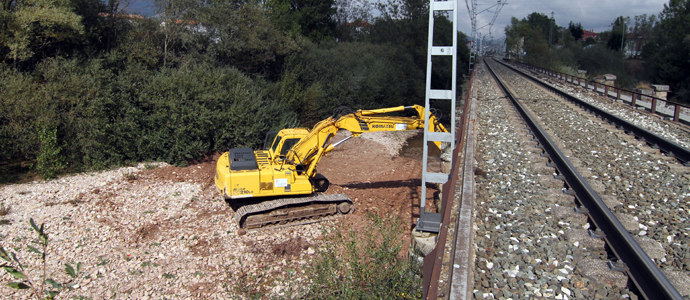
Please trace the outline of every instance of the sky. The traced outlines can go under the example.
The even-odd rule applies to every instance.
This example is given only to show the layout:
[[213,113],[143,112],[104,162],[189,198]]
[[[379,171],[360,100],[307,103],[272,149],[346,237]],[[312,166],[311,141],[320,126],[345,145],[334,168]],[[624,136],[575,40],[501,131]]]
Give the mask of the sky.
[[[490,26],[484,26],[489,24],[494,15],[492,6],[496,4],[496,0],[477,0],[477,11],[482,13],[478,14],[477,21],[477,27],[484,27],[479,32],[486,37],[490,34],[496,39],[504,38],[504,28],[510,24],[511,17],[522,19],[534,11],[550,16],[553,11],[557,26],[567,27],[570,21],[582,23],[584,29],[600,32],[610,29],[610,25],[617,16],[628,16],[632,17],[643,14],[652,15],[658,15],[669,0],[500,0],[505,3],[489,33]],[[471,34],[471,24],[467,7],[463,0],[457,0],[459,7],[459,30],[467,34]],[[151,0],[133,0],[129,10],[145,16],[152,16],[155,12]],[[371,3],[378,0],[370,0]],[[467,0],[468,4],[472,0]]]
[[[670,0],[507,0],[507,4],[502,8],[491,30],[492,37],[499,39],[505,37],[504,28],[510,24],[511,17],[522,19],[533,12],[539,12],[550,17],[552,12],[557,25],[567,28],[571,20],[575,23],[581,22],[583,29],[599,32],[609,30],[616,17],[621,16],[628,16],[632,18],[637,15],[658,15]],[[478,28],[490,23],[493,16],[494,9],[489,7],[495,4],[497,0],[477,0],[477,12],[491,8],[477,16],[477,24]],[[471,31],[471,24],[465,3],[461,0],[455,0],[460,1],[459,30],[469,35]],[[480,30],[480,34],[488,36],[489,32],[488,26]]]
[[156,12],[152,0],[132,0],[126,10],[129,12],[141,15],[146,17],[150,17],[157,13]]

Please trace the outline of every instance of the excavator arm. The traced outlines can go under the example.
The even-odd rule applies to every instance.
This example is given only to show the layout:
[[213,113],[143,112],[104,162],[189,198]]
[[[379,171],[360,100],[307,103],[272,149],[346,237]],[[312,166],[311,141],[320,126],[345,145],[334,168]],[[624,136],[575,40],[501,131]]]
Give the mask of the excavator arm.
[[[424,115],[426,111],[424,107],[416,105],[369,110],[360,110],[345,114],[332,116],[316,124],[311,131],[288,151],[285,158],[296,165],[301,165],[308,176],[311,177],[315,174],[316,166],[322,157],[332,151],[337,144],[327,144],[339,129],[349,130],[354,138],[366,132],[393,131],[414,130],[424,128]],[[434,115],[429,114],[430,132],[448,132]],[[411,117],[389,116],[380,116],[385,113],[398,112],[413,108],[416,112],[416,116]],[[434,143],[441,149],[441,142]]]

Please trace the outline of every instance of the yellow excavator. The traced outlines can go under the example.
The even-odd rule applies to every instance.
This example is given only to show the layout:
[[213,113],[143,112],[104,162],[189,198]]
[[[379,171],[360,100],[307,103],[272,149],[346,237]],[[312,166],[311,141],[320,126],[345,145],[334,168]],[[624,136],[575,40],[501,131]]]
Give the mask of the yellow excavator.
[[[240,204],[235,210],[235,219],[241,228],[256,228],[272,224],[301,223],[312,222],[316,218],[338,214],[346,214],[353,210],[353,202],[346,195],[340,194],[327,195],[322,193],[328,189],[329,181],[315,170],[320,160],[342,142],[366,132],[394,131],[424,129],[425,108],[418,105],[378,109],[354,111],[348,108],[338,108],[332,116],[319,122],[310,131],[306,128],[290,128],[267,133],[263,150],[254,151],[249,148],[236,148],[222,154],[216,165],[215,184],[218,190],[231,205]],[[430,132],[448,132],[433,113],[429,113]],[[334,144],[328,143],[340,129],[352,132],[350,136]],[[383,114],[413,110],[416,115],[412,117],[392,116]],[[434,143],[441,149],[441,142]]]

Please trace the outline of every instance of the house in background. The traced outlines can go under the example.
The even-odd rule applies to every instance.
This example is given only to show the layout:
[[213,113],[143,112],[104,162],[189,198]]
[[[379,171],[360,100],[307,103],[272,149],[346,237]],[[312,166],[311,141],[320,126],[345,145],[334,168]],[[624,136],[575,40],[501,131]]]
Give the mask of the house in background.
[[597,39],[598,35],[598,33],[596,33],[592,30],[583,30],[583,33],[582,40],[585,40],[589,38]]

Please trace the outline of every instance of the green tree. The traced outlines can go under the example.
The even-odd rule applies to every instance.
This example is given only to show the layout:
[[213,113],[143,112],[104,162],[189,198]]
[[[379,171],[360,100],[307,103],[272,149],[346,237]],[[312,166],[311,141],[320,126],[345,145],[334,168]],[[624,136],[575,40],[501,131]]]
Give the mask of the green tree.
[[81,16],[75,13],[73,3],[69,1],[27,0],[20,1],[4,0],[0,19],[2,30],[0,34],[0,52],[3,56],[2,61],[10,59],[16,62],[30,59],[39,51],[44,50],[55,43],[65,40],[75,38],[84,33],[84,29]]
[[624,65],[623,55],[620,51],[610,49],[604,45],[598,44],[600,45],[593,45],[589,47],[583,48],[575,53],[578,67],[588,71],[587,76],[594,77],[608,73],[616,75],[618,77],[617,84],[624,85],[630,82],[630,78],[626,75]]
[[643,14],[634,17],[634,24],[630,26],[630,30],[626,42],[626,47],[629,47],[635,51],[640,51],[651,41],[652,41],[657,34],[656,32],[658,28],[658,21],[655,15],[651,15]]
[[658,71],[658,78],[661,83],[669,84],[675,95],[678,100],[687,101],[690,97],[690,22],[687,21],[690,14],[690,0],[670,0],[665,6],[660,15],[659,34],[656,40],[659,49],[653,60],[654,64]]
[[337,9],[335,0],[272,0],[268,2],[272,17],[282,29],[292,33],[294,35],[298,33],[306,37],[315,42],[318,42],[333,39],[337,25],[336,20]]
[[103,7],[100,12],[106,12],[104,24],[105,47],[106,51],[109,51],[117,45],[118,39],[126,30],[127,26],[127,22],[123,22],[123,18],[119,17],[124,15],[125,10],[128,6],[130,2],[129,0],[108,0],[102,3]]
[[160,29],[163,34],[163,66],[165,67],[167,63],[169,50],[173,48],[175,44],[179,44],[181,40],[181,35],[186,29],[188,25],[195,25],[188,17],[188,11],[196,5],[195,0],[154,0],[162,19],[160,25]]
[[540,37],[548,42],[550,31],[550,26],[555,22],[543,13],[533,12],[524,19],[522,20],[524,21],[526,20],[530,27],[539,32]]
[[247,74],[254,76],[267,77],[273,79],[278,78],[282,68],[282,64],[286,56],[300,49],[300,39],[280,30],[271,18],[272,12],[259,4],[254,2],[240,3],[228,0],[215,0],[209,2],[197,9],[196,13],[199,19],[208,29],[208,37],[210,41],[207,52],[214,58],[217,63],[235,66]]
[[572,20],[569,24],[569,29],[572,36],[575,40],[576,41],[577,41],[581,40],[584,34],[584,31],[582,26],[581,23],[573,23]]
[[611,33],[608,38],[607,43],[607,47],[610,49],[623,52],[624,54],[624,40],[625,42],[627,32],[629,28],[628,24],[630,19],[631,18],[621,16],[616,18],[612,24],[611,23],[612,28]]
[[[429,1],[413,0],[388,0],[386,3],[382,1],[376,4],[377,10],[381,11],[381,15],[375,19],[375,23],[373,27],[369,28],[367,37],[364,41],[380,44],[388,43],[403,47],[412,55],[416,67],[423,72],[426,68],[428,24],[429,17],[428,13]],[[448,36],[452,36],[450,32]]]
[[549,66],[549,62],[544,60],[549,54],[549,49],[547,40],[543,38],[539,31],[534,28],[530,33],[530,35],[526,37],[524,49],[527,55],[526,62],[530,64],[544,66]]
[[[536,21],[531,22],[526,18],[519,20],[513,17],[511,20],[511,25],[508,25],[505,30],[506,34],[508,51],[521,56],[523,50],[526,56],[526,62],[536,64],[541,66],[545,66],[544,58],[548,53],[548,28],[546,38],[544,35],[544,31],[539,24],[539,20],[546,16],[534,13],[529,16]],[[550,19],[546,18],[547,22]]]

